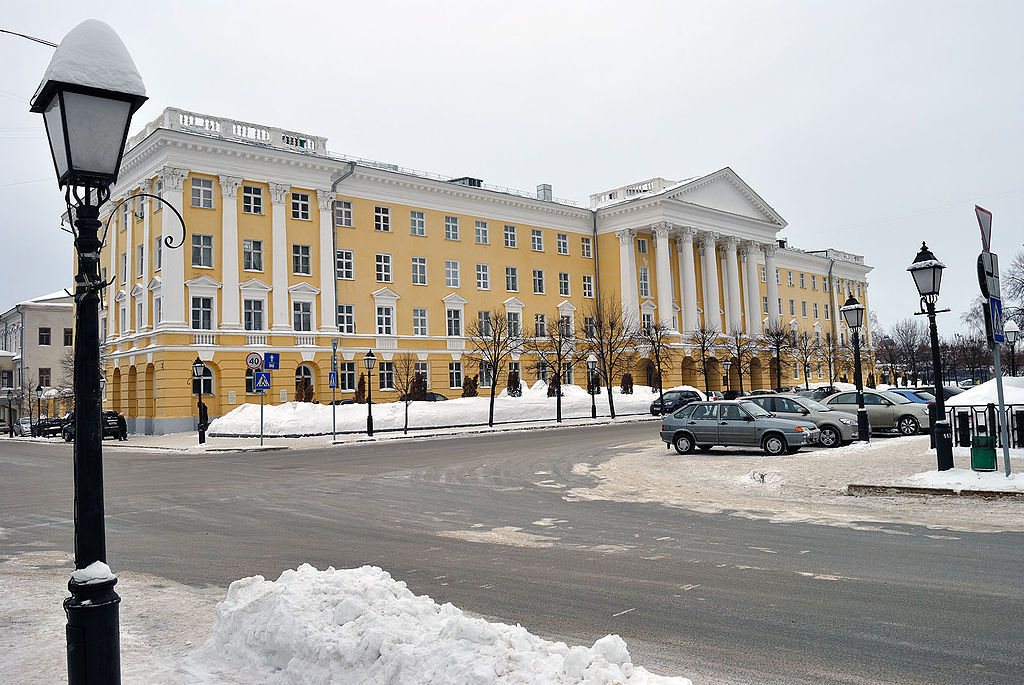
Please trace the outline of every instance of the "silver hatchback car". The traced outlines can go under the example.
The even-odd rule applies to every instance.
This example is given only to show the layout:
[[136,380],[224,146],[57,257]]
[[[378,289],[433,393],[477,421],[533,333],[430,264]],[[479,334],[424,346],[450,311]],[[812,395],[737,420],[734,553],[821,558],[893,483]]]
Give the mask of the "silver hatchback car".
[[820,431],[820,444],[825,447],[838,447],[851,442],[857,439],[857,415],[828,407],[808,397],[793,395],[776,394],[752,397],[748,399],[780,418],[812,421]]
[[772,456],[795,452],[802,446],[815,445],[819,439],[819,431],[812,421],[800,420],[796,421],[778,418],[756,404],[747,400],[729,401],[697,402],[687,405],[674,414],[663,419],[660,435],[663,441],[672,446],[681,454],[689,454],[695,447],[705,451],[716,445],[727,446],[750,446],[762,448],[765,453]]

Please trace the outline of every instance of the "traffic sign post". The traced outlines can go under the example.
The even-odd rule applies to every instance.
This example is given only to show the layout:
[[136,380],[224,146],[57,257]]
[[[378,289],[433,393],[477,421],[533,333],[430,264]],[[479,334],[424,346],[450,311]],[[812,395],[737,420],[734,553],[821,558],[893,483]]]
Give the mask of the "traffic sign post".
[[280,354],[278,353],[266,352],[263,356],[264,369],[269,370],[279,370],[280,360]]
[[336,405],[337,371],[338,371],[337,362],[337,350],[340,340],[336,337],[332,342],[331,369],[329,375],[329,386],[332,392],[332,444],[336,439]]
[[265,371],[256,371],[254,374],[254,388],[260,395],[260,446],[262,447],[264,443],[264,398],[265,394],[271,387],[271,376],[269,372]]

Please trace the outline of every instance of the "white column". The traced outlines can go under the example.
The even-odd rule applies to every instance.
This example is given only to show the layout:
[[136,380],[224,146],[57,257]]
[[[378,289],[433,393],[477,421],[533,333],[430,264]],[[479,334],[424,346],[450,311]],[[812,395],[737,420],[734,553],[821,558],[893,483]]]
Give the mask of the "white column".
[[669,225],[665,222],[660,222],[653,225],[652,232],[654,237],[656,265],[658,321],[667,329],[673,329],[673,281],[671,273],[671,262],[669,242]]
[[705,325],[721,332],[722,324],[718,280],[718,258],[716,252],[716,234],[712,232],[705,232],[700,235],[700,242],[702,269],[704,316]]
[[316,189],[319,208],[320,236],[320,263],[319,267],[320,277],[321,332],[337,334],[336,316],[335,283],[334,263],[333,220],[332,207],[333,195],[329,189]]
[[[119,217],[115,217],[110,220],[111,229],[108,233],[109,262],[107,276],[107,280],[114,279],[113,284],[106,288],[107,324],[108,333],[113,332],[118,333],[115,323],[118,305],[115,299],[119,286],[118,263],[118,243],[119,231],[117,223]],[[116,199],[109,202],[108,206],[111,212],[118,212],[114,208],[117,203]],[[100,228],[101,236],[104,229]]]
[[730,236],[724,239],[724,247],[726,263],[726,274],[728,286],[728,324],[727,333],[736,330],[742,330],[742,318],[741,291],[737,255],[738,239]]
[[[149,318],[149,297],[148,282],[146,278],[147,268],[150,262],[151,250],[151,216],[152,212],[151,197],[138,198],[143,208],[143,236],[141,245],[143,253],[143,272],[140,278],[140,284],[144,291],[141,297],[142,307],[142,318],[143,324],[139,331],[153,328]],[[153,194],[153,184],[151,180],[145,180],[141,187],[142,192]]]
[[779,306],[778,285],[776,275],[776,268],[775,255],[777,247],[774,243],[761,246],[765,257],[767,289],[768,302],[769,308],[769,320],[777,322],[780,321],[781,312]]
[[[169,248],[165,242],[162,251],[162,323],[169,327],[187,327],[185,301],[184,268],[186,256],[191,260],[191,236],[185,236],[183,245],[175,249]],[[160,177],[163,182],[163,190],[164,208],[161,212],[161,221],[162,241],[169,236],[174,237],[174,244],[178,243],[178,236],[182,235],[183,228],[174,212],[168,210],[168,205],[172,206],[180,212],[183,210],[183,183],[189,172],[187,169],[164,167],[160,173]]]
[[746,287],[746,304],[745,308],[746,330],[747,334],[752,337],[759,335],[762,331],[761,323],[762,319],[761,301],[759,284],[759,270],[756,256],[757,252],[754,244],[746,241],[741,247],[741,255],[744,260],[744,276]]
[[[125,254],[125,282],[124,287],[126,295],[126,306],[127,322],[122,323],[126,332],[134,330],[136,325],[133,299],[130,293],[135,282],[134,249],[133,233],[135,218],[133,207],[134,200],[129,199],[124,202],[128,209],[125,230],[126,235],[124,248]],[[123,212],[123,206],[118,210]]]
[[220,310],[221,328],[227,330],[241,330],[240,315],[238,221],[237,191],[242,182],[241,177],[220,176],[219,180],[222,190],[222,245],[221,249],[222,265],[222,305]]
[[699,325],[699,321],[697,313],[697,298],[693,244],[696,231],[690,227],[683,227],[676,236],[676,248],[678,253],[683,319],[681,326],[682,331],[691,331]]
[[635,233],[632,229],[625,229],[616,232],[620,245],[620,292],[623,322],[633,325],[639,325],[640,322],[634,241]]
[[277,183],[269,183],[272,205],[272,281],[273,291],[272,331],[290,331],[288,280],[288,246],[285,213],[285,205],[290,189],[289,185]]

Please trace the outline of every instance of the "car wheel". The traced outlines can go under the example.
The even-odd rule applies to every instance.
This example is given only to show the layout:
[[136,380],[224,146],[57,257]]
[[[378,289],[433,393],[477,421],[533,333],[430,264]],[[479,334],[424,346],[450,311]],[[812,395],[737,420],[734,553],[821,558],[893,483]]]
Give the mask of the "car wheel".
[[786,440],[782,435],[773,433],[765,437],[762,442],[762,447],[765,453],[771,456],[778,456],[784,454],[788,448]]
[[909,416],[902,416],[897,423],[897,428],[902,435],[909,436],[917,434],[919,431],[919,424],[916,418]]
[[832,426],[826,426],[821,428],[819,441],[822,446],[832,448],[839,447],[842,443],[842,438],[839,430]]
[[697,447],[700,451],[704,452],[708,452],[712,449],[712,445],[698,445]]
[[684,433],[676,436],[673,441],[673,445],[679,454],[691,454],[694,448],[694,444],[691,436]]

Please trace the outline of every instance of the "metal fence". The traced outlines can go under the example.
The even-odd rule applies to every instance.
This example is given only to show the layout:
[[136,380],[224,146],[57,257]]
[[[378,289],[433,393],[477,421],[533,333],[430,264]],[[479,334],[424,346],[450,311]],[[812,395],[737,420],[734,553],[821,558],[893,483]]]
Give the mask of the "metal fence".
[[1002,447],[1005,439],[1010,448],[1024,448],[1024,405],[1018,404],[1005,405],[1004,410],[1009,436],[1004,436],[1000,424],[997,405],[992,403],[985,405],[957,406],[947,407],[946,414],[952,428],[955,445],[970,448],[974,436],[995,436],[997,447]]

